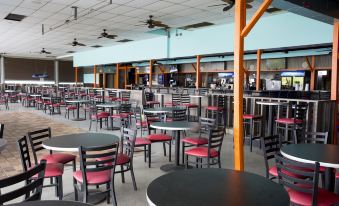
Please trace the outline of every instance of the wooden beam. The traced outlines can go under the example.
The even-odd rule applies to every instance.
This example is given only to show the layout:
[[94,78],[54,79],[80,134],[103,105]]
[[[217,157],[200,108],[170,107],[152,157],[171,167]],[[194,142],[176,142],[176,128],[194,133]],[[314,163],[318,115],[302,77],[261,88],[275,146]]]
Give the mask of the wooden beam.
[[234,145],[234,169],[240,171],[244,171],[244,158],[243,135],[243,93],[244,73],[243,69],[244,69],[243,65],[244,63],[243,59],[244,51],[244,39],[241,34],[245,26],[246,20],[246,0],[235,0],[235,30],[234,61],[234,71],[235,75],[234,88]]
[[152,88],[152,77],[153,73],[152,68],[153,70],[153,65],[154,61],[152,60],[150,60],[149,67],[150,67],[149,76],[149,87]]
[[118,63],[116,66],[116,71],[114,77],[114,87],[115,89],[119,89],[119,72],[120,66]]
[[197,71],[196,69],[196,65],[195,67],[194,63],[191,64],[194,70]]
[[199,55],[197,55],[196,60],[196,89],[197,89],[201,88],[202,84],[201,79],[202,81],[201,74],[201,56]]
[[311,61],[311,67],[309,65],[310,69],[312,66],[313,69],[311,70],[310,83],[310,91],[314,91],[315,89],[316,74],[315,65],[315,57],[313,54]]
[[338,60],[338,56],[339,48],[338,44],[339,40],[339,22],[335,22],[334,25],[333,34],[333,38],[332,57],[332,67],[331,86],[331,100],[338,100],[338,79],[339,81],[338,74],[338,65],[339,67]]
[[260,81],[261,75],[261,58],[262,52],[259,48],[257,51],[257,59],[256,74],[256,91],[259,91],[260,89],[261,79]]
[[96,82],[97,77],[96,79],[96,72],[97,74],[96,69],[96,65],[94,65],[94,72],[93,70],[94,76],[94,82],[93,87],[96,88],[97,80]]
[[247,25],[242,29],[241,34],[242,37],[246,37],[251,30],[255,25],[260,18],[264,13],[268,7],[269,7],[272,2],[272,0],[264,0],[264,2],[263,2],[255,13],[254,15]]
[[78,83],[78,67],[75,67],[75,85],[79,84]]
[[105,90],[106,86],[106,73],[103,73],[103,87]]

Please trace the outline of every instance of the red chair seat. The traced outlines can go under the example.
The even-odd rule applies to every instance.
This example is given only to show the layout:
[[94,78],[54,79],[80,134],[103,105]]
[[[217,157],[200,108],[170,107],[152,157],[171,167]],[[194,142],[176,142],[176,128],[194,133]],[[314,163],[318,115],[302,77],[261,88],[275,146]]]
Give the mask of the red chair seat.
[[125,113],[121,113],[119,114],[115,114],[110,117],[114,118],[128,118],[129,115]]
[[278,123],[287,124],[296,124],[294,123],[298,124],[301,124],[303,121],[299,119],[289,118],[278,118],[280,119],[276,119],[277,124]]
[[152,142],[161,141],[168,141],[172,140],[172,137],[164,134],[150,134],[152,135],[148,135],[146,138]]
[[130,159],[126,154],[120,153],[119,153],[117,157],[116,164],[117,165],[122,165],[127,163],[131,160]]
[[127,98],[118,98],[117,101],[129,101],[129,99]]
[[208,110],[214,111],[223,110],[223,108],[222,107],[212,106],[208,106],[207,109]]
[[[289,195],[290,199],[291,202],[300,205],[311,206],[312,204],[312,194],[308,193],[301,192],[289,188],[287,191]],[[333,205],[339,202],[339,196],[324,189],[320,188],[318,188],[317,205],[320,206],[326,206]]]
[[176,103],[168,102],[163,104],[166,106],[176,106],[178,104]]
[[201,145],[208,144],[208,140],[207,138],[199,137],[187,137],[185,138],[184,138],[180,141],[190,144],[199,146],[197,145]]
[[75,106],[67,106],[66,109],[69,110],[76,110],[78,108]]
[[185,103],[181,105],[188,108],[198,108],[198,105],[189,103]]
[[160,121],[160,118],[158,117],[147,117],[147,120],[150,121],[154,122],[159,121]]
[[144,121],[140,122],[136,122],[136,126],[148,127],[146,126],[148,126],[148,122]]
[[150,105],[156,104],[160,104],[160,102],[156,101],[147,101],[146,104],[152,104]]
[[173,118],[166,118],[166,122],[173,122]]
[[[111,170],[103,170],[105,171],[93,172],[87,172],[86,175],[87,179],[87,183],[90,184],[94,185],[107,183],[108,182],[111,180]],[[77,171],[73,173],[73,176],[78,182],[83,183],[83,180],[82,171]]]
[[103,113],[97,113],[99,114],[94,114],[90,117],[93,119],[99,119],[108,118],[109,116],[109,114]]
[[[63,175],[64,169],[64,168],[63,164],[59,163],[50,163],[46,164],[45,174],[44,177],[48,178],[51,177],[55,177]],[[39,176],[37,175],[33,176],[35,177]],[[34,168],[32,167],[28,169]]]
[[51,105],[53,103],[49,102],[44,102],[44,105]]
[[[185,154],[193,156],[207,158],[208,156],[208,148],[206,147],[196,147],[198,148],[193,148],[185,151]],[[214,158],[212,157],[216,157],[218,156],[218,152],[215,149],[211,149],[210,152],[211,157]]]
[[47,163],[58,163],[65,164],[72,161],[76,159],[76,156],[71,154],[63,153],[54,153],[52,154],[44,155],[39,159],[45,159]]
[[243,114],[243,119],[253,119],[260,118],[263,116],[259,115],[247,114]]
[[151,144],[151,141],[149,139],[143,138],[136,138],[135,145],[136,146],[142,146]]

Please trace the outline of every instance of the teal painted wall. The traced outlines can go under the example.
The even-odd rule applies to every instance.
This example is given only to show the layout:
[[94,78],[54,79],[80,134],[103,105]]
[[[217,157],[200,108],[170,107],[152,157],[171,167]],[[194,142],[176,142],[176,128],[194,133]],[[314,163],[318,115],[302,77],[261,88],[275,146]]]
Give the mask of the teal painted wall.
[[[166,36],[134,42],[83,52],[75,53],[73,59],[74,65],[81,66],[87,66],[97,64],[120,63],[120,62],[139,61],[153,59],[171,58],[210,54],[232,52],[233,48],[234,24],[230,24],[220,25],[192,31],[185,31],[181,30],[182,36],[175,36],[175,31],[172,31],[169,40]],[[250,50],[274,48],[295,46],[328,43],[332,42],[332,35],[333,27],[331,25],[290,13],[284,13],[260,19],[245,40],[245,50]]]

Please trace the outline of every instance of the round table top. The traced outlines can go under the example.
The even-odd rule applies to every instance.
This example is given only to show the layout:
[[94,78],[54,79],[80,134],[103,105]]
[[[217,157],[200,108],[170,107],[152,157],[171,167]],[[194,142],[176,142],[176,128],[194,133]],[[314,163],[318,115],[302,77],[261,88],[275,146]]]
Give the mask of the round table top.
[[120,104],[97,104],[96,107],[112,108],[116,107],[120,107]]
[[0,141],[0,151],[1,151],[6,147],[7,143],[7,141],[5,139],[1,138]]
[[78,152],[79,147],[82,146],[86,147],[103,146],[117,142],[119,141],[119,137],[115,135],[99,133],[80,133],[78,134],[73,134],[54,137],[43,142],[42,144],[44,148],[51,150],[57,151],[74,152]]
[[169,113],[174,111],[172,110],[174,110],[179,107],[154,107],[156,108],[152,108],[144,109],[144,113]]
[[150,124],[150,127],[157,129],[168,130],[178,131],[191,130],[197,130],[200,128],[199,123],[195,122],[181,121],[174,121],[172,122],[154,122]]
[[283,146],[281,149],[281,154],[286,157],[293,160],[300,162],[307,163],[312,163],[319,162],[320,166],[334,168],[339,169],[339,145],[327,144],[291,144],[289,145]]
[[228,206],[248,206],[252,205],[269,206],[288,206],[290,203],[289,197],[284,187],[261,176],[255,174],[226,169],[216,169],[194,169],[183,171],[174,172],[161,176],[150,183],[147,189],[147,200],[150,205],[165,206],[194,206],[199,205]]
[[6,93],[10,93],[17,92],[15,90],[5,90]]
[[61,200],[63,201],[57,200],[44,200],[42,201],[31,201],[18,203],[14,204],[10,204],[10,206],[91,206],[91,204],[88,204],[80,202],[71,201],[67,201]]
[[71,103],[81,103],[90,102],[90,100],[86,100],[81,99],[77,100],[66,100],[66,102]]
[[43,95],[39,94],[30,94],[29,96],[35,97],[39,97]]
[[255,102],[258,104],[263,105],[273,106],[286,105],[289,103],[285,102],[270,102],[264,101]]
[[154,93],[154,95],[158,95],[162,96],[166,94],[164,93]]
[[204,95],[190,95],[190,97],[195,98],[202,98],[207,96]]

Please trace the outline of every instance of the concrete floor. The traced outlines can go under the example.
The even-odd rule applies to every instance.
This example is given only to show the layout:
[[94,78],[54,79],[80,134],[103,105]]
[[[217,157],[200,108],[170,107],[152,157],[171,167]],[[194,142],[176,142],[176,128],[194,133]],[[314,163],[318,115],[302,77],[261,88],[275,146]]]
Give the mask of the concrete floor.
[[[115,181],[116,194],[118,203],[119,206],[144,206],[148,205],[146,201],[146,191],[147,187],[151,181],[165,173],[160,170],[160,166],[168,163],[168,157],[163,157],[162,143],[152,145],[152,168],[148,168],[148,166],[143,159],[143,153],[136,153],[134,159],[134,168],[138,190],[134,192],[129,173],[125,174],[126,183],[122,184],[120,175],[117,175]],[[25,108],[20,105],[22,104],[10,104],[10,110],[6,111],[2,109],[0,112],[0,116],[8,114],[12,112],[30,112],[33,114],[41,115],[42,118],[47,118],[51,121],[66,124],[77,130],[81,130],[88,131],[89,121],[83,121],[79,122],[68,120],[64,118],[64,112],[62,109],[62,115],[49,115],[31,108]],[[264,176],[264,160],[260,150],[256,148],[254,148],[253,152],[249,152],[249,148],[245,145],[245,171],[257,174]],[[221,159],[222,163],[222,168],[233,169],[233,161],[234,161],[232,136],[228,133],[224,139],[222,150],[222,155]],[[68,193],[69,194],[73,192],[72,177],[72,171],[71,167],[65,167],[65,172],[63,177],[64,181],[64,191],[65,199],[69,199]],[[44,188],[42,199],[56,199],[53,188]],[[107,133],[119,135],[119,131],[108,131],[103,129],[97,132],[103,133]],[[97,205],[107,205],[105,201]],[[90,132],[95,132],[95,128]],[[171,156],[174,157],[174,151]],[[47,184],[50,181],[46,181]]]

